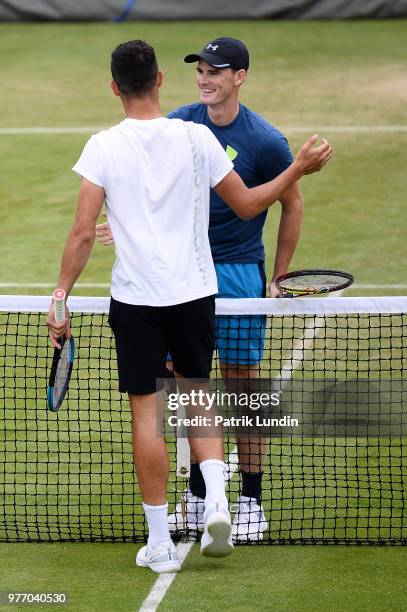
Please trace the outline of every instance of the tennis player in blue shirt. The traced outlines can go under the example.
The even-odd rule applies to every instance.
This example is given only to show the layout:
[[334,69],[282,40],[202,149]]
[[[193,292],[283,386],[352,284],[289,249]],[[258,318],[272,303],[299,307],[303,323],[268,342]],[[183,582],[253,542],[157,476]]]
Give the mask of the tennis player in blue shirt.
[[[280,131],[238,101],[239,91],[245,80],[249,66],[249,53],[243,42],[232,38],[224,37],[210,41],[201,52],[187,55],[183,61],[190,63],[197,62],[197,82],[201,102],[180,107],[167,116],[206,125],[215,135],[234,164],[234,168],[248,187],[253,187],[275,178],[292,163],[293,157],[286,139]],[[216,269],[219,290],[218,297],[233,298],[256,298],[266,296],[265,254],[262,234],[267,215],[267,210],[250,221],[241,220],[212,189],[210,204],[209,238]],[[266,322],[263,317],[217,317],[217,347],[222,375],[225,380],[257,378],[262,357]],[[264,441],[259,437],[243,435],[238,438],[239,469],[242,485],[231,535],[235,541],[261,540],[268,526],[261,502]],[[303,206],[302,197],[297,183],[285,191],[281,201],[281,213],[273,272],[271,277],[270,294],[275,297],[279,294],[273,284],[274,279],[286,272],[299,238]],[[189,530],[200,530],[203,526],[205,485],[198,463],[192,462],[189,486],[186,495],[186,517]],[[180,502],[169,519],[170,528],[181,531],[184,523]],[[100,241],[108,245],[112,241],[107,224],[102,224],[97,231]]]

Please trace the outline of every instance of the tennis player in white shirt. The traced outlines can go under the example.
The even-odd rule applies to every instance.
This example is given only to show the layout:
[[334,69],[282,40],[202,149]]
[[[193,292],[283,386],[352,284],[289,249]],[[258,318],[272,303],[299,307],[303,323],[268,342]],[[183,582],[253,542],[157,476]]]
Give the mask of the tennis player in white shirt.
[[[317,147],[318,136],[314,135],[300,150],[292,164],[272,182],[250,189],[245,186],[219,142],[206,126],[163,117],[160,109],[159,90],[163,82],[163,74],[158,68],[154,49],[143,41],[135,40],[120,45],[111,53],[112,91],[121,99],[126,117],[121,123],[90,138],[73,170],[82,178],[75,220],[64,249],[58,283],[68,296],[88,260],[94,243],[95,225],[105,200],[108,218],[116,246],[116,260],[113,268],[109,319],[116,341],[120,391],[128,394],[132,411],[133,447],[134,461],[149,530],[148,542],[137,554],[136,563],[157,572],[174,572],[181,568],[176,549],[171,540],[168,525],[167,487],[169,466],[165,440],[157,434],[157,411],[162,405],[167,352],[171,351],[176,372],[185,379],[209,379],[214,344],[214,297],[218,290],[208,237],[210,187],[244,219],[252,218],[278,200],[284,191],[304,175],[320,170],[331,157],[331,147],[325,140]],[[201,551],[206,556],[221,557],[232,553],[231,520],[225,495],[223,441],[220,431],[216,437],[190,437],[190,446],[199,462],[206,486],[204,522]],[[57,324],[51,307],[47,321],[53,345],[69,330],[69,311],[63,324]]]

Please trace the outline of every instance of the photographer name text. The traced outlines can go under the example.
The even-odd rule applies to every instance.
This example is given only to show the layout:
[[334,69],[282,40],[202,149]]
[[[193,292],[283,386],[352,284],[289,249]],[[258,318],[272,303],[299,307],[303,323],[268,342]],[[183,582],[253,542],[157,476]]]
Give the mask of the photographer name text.
[[175,415],[168,416],[168,424],[172,427],[210,427],[222,425],[225,427],[298,427],[299,423],[298,419],[293,418],[289,415],[285,415],[280,418],[275,418],[263,417],[259,415],[252,416],[232,417],[224,417],[221,415],[216,415],[212,417],[199,415],[191,418],[179,417]]

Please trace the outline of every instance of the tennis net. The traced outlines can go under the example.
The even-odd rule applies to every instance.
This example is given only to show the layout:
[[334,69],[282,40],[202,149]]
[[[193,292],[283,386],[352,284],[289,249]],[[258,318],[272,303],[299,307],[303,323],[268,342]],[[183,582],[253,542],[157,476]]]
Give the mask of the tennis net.
[[[286,410],[307,426],[277,430],[264,436],[262,502],[268,529],[252,539],[264,543],[332,543],[407,544],[407,435],[406,430],[407,298],[338,298],[217,300],[219,334],[243,361],[256,344],[259,328],[264,328],[265,338],[261,361],[254,367],[262,388],[282,389]],[[58,414],[46,410],[47,381],[53,353],[44,324],[49,298],[23,296],[1,296],[0,309],[0,541],[145,541],[147,531],[132,461],[130,413],[126,396],[119,395],[114,344],[107,320],[108,298],[70,298],[72,332],[76,341],[76,357],[68,395]],[[227,485],[229,500],[236,503],[241,487],[235,430],[225,427],[225,453],[228,468]],[[177,446],[173,432],[167,434],[171,468],[169,491],[170,511],[174,509],[187,482],[175,474]],[[214,381],[222,378],[217,357],[213,365]],[[249,448],[256,449],[257,439],[248,439]]]

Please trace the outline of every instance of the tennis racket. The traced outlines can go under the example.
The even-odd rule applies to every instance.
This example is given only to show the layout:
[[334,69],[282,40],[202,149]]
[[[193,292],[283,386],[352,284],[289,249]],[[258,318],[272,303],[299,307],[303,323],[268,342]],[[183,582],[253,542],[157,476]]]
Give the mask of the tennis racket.
[[304,270],[292,272],[280,276],[275,280],[275,285],[279,290],[283,297],[292,297],[321,294],[342,290],[348,287],[353,283],[354,279],[352,275],[343,271],[319,269],[313,270]]
[[[48,409],[55,412],[58,411],[63,401],[68,388],[73,365],[75,349],[74,339],[62,337],[59,341],[61,349],[55,348],[54,353],[48,387],[47,398]],[[53,295],[55,317],[56,323],[62,323],[65,318],[65,291],[61,289],[57,289]]]

